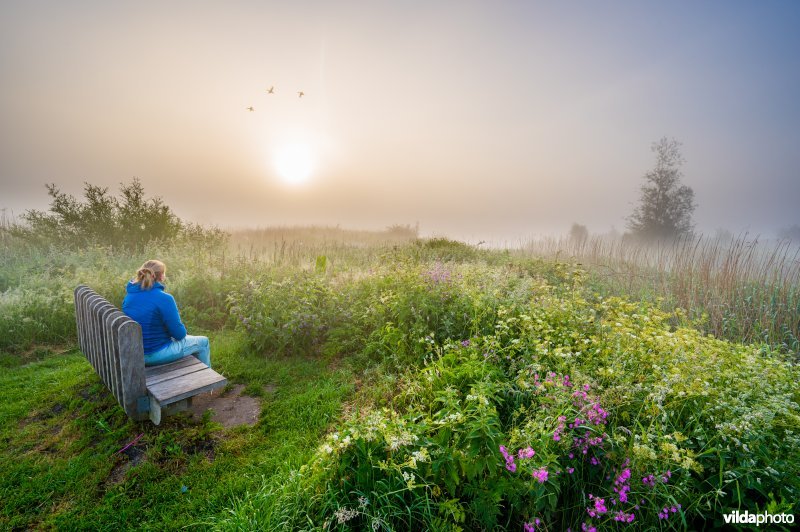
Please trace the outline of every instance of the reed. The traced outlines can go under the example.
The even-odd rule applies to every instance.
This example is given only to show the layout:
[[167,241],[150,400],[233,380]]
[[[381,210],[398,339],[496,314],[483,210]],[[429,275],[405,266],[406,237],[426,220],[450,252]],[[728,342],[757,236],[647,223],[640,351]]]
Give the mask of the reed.
[[578,262],[586,266],[598,291],[659,302],[666,309],[681,307],[708,332],[716,336],[743,342],[766,342],[787,352],[800,352],[800,246],[787,240],[767,241],[743,233],[732,240],[697,236],[666,242],[645,244],[626,238],[595,236],[587,239],[543,238],[528,241],[523,248],[525,253],[539,257]]

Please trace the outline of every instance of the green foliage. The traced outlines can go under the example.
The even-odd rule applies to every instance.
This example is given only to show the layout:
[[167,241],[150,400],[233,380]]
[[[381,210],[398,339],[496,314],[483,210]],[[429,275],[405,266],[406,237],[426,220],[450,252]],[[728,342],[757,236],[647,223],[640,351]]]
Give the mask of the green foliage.
[[49,212],[30,210],[21,216],[28,227],[17,226],[13,228],[13,233],[33,243],[57,246],[63,248],[83,247],[94,245],[141,251],[149,243],[154,241],[169,242],[184,240],[209,246],[219,245],[226,237],[224,233],[216,229],[205,229],[197,225],[183,223],[160,198],[146,199],[143,187],[135,177],[129,185],[121,184],[119,198],[109,195],[107,188],[86,183],[84,189],[84,203],[62,192],[53,184],[45,185],[51,200]]
[[473,246],[457,241],[442,237],[439,237],[417,242],[418,253],[427,260],[434,260],[462,262],[476,259],[480,254]]
[[404,392],[391,409],[362,411],[352,416],[321,445],[315,458],[297,474],[305,477],[309,516],[331,526],[383,526],[396,529],[519,527],[538,518],[552,528],[608,527],[622,519],[638,529],[659,526],[700,528],[719,525],[722,515],[735,509],[756,512],[776,499],[796,502],[800,483],[791,473],[800,462],[798,368],[767,352],[710,338],[689,327],[672,327],[683,317],[617,298],[588,300],[575,293],[569,298],[543,282],[531,294],[531,299],[498,309],[494,333],[441,344],[425,343],[429,353],[424,364],[404,375]]
[[[295,266],[228,255],[224,249],[151,242],[140,253],[97,246],[69,251],[22,245],[0,255],[0,348],[2,355],[0,434],[0,526],[10,528],[115,528],[137,519],[144,528],[290,529],[519,530],[527,522],[549,530],[572,528],[701,529],[721,526],[721,516],[732,510],[797,512],[800,419],[799,368],[765,344],[742,345],[703,335],[689,314],[623,298],[603,297],[586,287],[587,273],[577,265],[538,261],[441,243],[426,247],[416,243],[394,249],[293,248]],[[128,421],[79,354],[57,355],[58,345],[73,343],[72,288],[85,282],[119,305],[125,282],[145,256],[164,259],[170,269],[169,286],[189,326],[210,328],[216,367],[265,405],[257,425],[224,431],[206,418],[194,426],[178,416],[159,428]],[[114,454],[141,432],[139,464]],[[240,332],[219,332],[235,325]]]

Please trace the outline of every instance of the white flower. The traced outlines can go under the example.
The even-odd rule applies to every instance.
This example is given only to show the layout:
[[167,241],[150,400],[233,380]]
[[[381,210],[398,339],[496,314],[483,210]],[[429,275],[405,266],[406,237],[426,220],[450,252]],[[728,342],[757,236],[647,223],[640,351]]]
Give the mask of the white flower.
[[357,510],[346,508],[348,507],[342,507],[337,510],[334,514],[341,525],[360,514]]

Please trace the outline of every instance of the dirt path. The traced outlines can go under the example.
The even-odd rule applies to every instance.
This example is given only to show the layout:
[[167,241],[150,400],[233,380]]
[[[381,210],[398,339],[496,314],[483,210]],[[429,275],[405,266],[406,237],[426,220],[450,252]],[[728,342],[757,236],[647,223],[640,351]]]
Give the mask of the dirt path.
[[193,398],[192,405],[187,411],[194,419],[200,419],[207,409],[213,409],[212,421],[222,424],[225,428],[229,428],[241,425],[253,425],[257,422],[261,409],[261,402],[259,398],[242,395],[245,385],[235,385],[226,393],[214,392],[198,395]]

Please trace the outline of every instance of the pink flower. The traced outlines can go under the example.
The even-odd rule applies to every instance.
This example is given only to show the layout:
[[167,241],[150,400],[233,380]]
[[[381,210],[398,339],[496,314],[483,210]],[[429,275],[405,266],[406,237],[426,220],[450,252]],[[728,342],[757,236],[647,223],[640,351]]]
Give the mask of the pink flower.
[[508,453],[506,447],[501,445],[499,449],[504,458],[506,462],[505,466],[508,471],[512,472],[516,472],[516,466],[513,454]]
[[525,448],[527,449],[520,449],[518,452],[518,457],[521,459],[528,459],[532,458],[535,454],[535,451],[530,447]]
[[546,467],[542,467],[533,472],[532,475],[539,483],[543,483],[547,481],[549,476],[548,472]]

